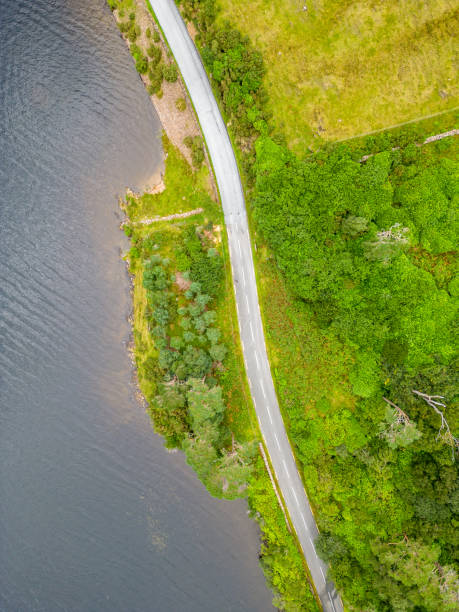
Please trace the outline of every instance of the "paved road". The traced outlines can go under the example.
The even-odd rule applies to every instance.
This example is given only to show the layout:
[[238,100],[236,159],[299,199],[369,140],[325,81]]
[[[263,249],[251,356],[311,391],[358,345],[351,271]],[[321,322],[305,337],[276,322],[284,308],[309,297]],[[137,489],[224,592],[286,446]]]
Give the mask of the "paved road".
[[199,56],[176,7],[173,0],[149,0],[172,50],[193,102],[207,143],[221,197],[228,236],[240,330],[247,373],[259,423],[288,511],[297,534],[324,610],[332,612],[341,612],[343,608],[341,601],[332,583],[326,581],[327,566],[316,556],[314,544],[318,531],[292,453],[279,408],[269,366],[258,300],[253,260],[243,193],[237,166],[228,134]]

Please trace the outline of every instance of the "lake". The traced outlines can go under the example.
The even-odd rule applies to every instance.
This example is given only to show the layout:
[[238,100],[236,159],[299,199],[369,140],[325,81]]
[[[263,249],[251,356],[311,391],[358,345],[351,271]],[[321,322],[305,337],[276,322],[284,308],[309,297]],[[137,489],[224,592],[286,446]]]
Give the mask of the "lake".
[[143,407],[137,402],[128,352],[130,299],[129,280],[119,251],[127,248],[126,239],[120,231],[117,198],[128,187],[140,190],[162,165],[161,127],[104,0],[0,0],[0,238],[2,261],[0,272],[0,610],[9,612],[24,611],[177,611],[270,610],[271,596],[258,563],[259,535],[256,524],[247,517],[247,503],[212,500],[180,454],[167,452],[153,430]]

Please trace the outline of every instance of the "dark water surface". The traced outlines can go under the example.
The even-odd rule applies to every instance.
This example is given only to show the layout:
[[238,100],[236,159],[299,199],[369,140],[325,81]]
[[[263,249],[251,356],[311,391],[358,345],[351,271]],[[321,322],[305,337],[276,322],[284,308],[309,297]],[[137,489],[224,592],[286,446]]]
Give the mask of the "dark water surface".
[[148,417],[134,399],[129,360],[125,348],[129,332],[127,320],[130,302],[125,266],[119,259],[119,246],[127,247],[118,228],[116,196],[128,186],[141,188],[161,163],[160,126],[103,0],[0,0],[0,245],[0,346],[0,610],[5,611],[173,611],[268,610],[271,598],[256,559],[259,546],[256,527],[247,517],[244,502],[220,502],[210,498],[179,454],[168,454],[150,428]]

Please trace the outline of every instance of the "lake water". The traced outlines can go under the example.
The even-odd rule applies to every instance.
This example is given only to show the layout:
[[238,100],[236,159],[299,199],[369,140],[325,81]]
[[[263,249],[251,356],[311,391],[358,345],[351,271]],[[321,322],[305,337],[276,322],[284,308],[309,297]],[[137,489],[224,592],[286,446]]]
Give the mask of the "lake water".
[[140,189],[162,163],[159,123],[104,0],[0,0],[0,309],[0,611],[28,611],[180,611],[269,610],[271,598],[258,563],[259,535],[244,502],[224,502],[211,499],[179,453],[169,454],[152,430],[143,408],[135,400],[128,351],[130,301],[128,279],[118,251],[127,247],[119,228],[117,197],[127,186]]

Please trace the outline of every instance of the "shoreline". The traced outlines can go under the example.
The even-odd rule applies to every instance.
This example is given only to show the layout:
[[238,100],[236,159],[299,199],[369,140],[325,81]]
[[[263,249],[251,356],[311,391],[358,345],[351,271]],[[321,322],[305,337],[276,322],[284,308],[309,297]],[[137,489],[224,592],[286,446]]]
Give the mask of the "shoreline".
[[[149,82],[147,75],[138,73],[160,121],[162,127],[168,139],[180,152],[185,158],[189,164],[193,168],[191,149],[184,144],[185,137],[202,137],[201,129],[182,79],[180,72],[178,72],[177,80],[173,82],[162,81],[160,94],[149,94],[148,89]],[[141,34],[136,38],[135,43],[146,56],[151,39],[146,36],[147,29],[159,36],[158,46],[160,46],[165,64],[170,65],[174,63],[161,32],[143,0],[134,0],[135,6],[136,19],[141,28]],[[158,180],[156,171],[146,185],[145,193],[159,193],[164,189],[163,176],[164,171],[160,169]],[[208,159],[206,148],[204,146],[204,162],[209,172],[209,185],[212,197],[216,202],[218,198],[212,169]],[[111,11],[118,28],[122,20],[119,13],[119,8]],[[119,31],[129,51],[132,45],[125,33]],[[187,106],[182,110],[178,109],[178,100],[184,100]],[[148,184],[152,181],[155,181],[153,185]]]

